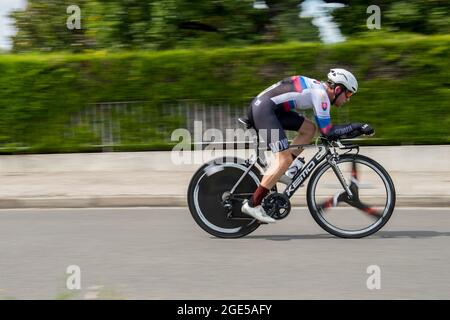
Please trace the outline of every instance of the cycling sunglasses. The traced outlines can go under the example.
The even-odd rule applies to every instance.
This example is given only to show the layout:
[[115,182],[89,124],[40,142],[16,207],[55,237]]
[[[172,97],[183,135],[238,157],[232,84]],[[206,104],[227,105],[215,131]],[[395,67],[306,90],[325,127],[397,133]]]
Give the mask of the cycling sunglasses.
[[354,93],[350,91],[342,85],[340,85],[338,86],[342,89],[342,93],[345,93],[346,98],[349,99],[353,94]]

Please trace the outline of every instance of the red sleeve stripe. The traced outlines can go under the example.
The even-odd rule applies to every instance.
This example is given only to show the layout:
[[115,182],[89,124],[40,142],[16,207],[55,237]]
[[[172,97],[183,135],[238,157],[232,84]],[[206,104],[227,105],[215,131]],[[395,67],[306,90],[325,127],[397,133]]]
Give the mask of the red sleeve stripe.
[[299,76],[294,76],[290,78],[294,81],[293,82],[295,87],[295,89],[297,92],[302,92],[303,89],[300,82]]
[[328,134],[328,133],[330,130],[332,126],[332,125],[330,122],[326,127],[320,128],[321,132],[324,134]]

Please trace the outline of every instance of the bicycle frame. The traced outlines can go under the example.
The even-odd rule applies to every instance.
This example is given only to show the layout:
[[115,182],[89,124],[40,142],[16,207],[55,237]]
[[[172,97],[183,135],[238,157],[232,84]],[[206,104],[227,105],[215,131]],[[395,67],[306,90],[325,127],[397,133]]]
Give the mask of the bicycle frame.
[[[267,215],[276,220],[284,219],[290,212],[292,207],[290,199],[304,182],[311,177],[306,192],[306,202],[313,218],[328,233],[345,238],[360,238],[373,234],[384,226],[392,214],[395,204],[395,189],[391,178],[384,168],[373,159],[359,154],[359,146],[350,144],[343,145],[339,140],[335,141],[324,137],[318,137],[314,154],[305,166],[289,180],[285,176],[281,181],[285,190],[279,192],[275,185],[261,204]],[[191,180],[188,190],[188,204],[192,215],[201,228],[214,236],[226,238],[235,238],[244,236],[254,231],[261,224],[251,215],[242,210],[242,206],[254,192],[263,174],[268,174],[269,163],[265,158],[267,149],[257,144],[256,154],[244,160],[236,156],[217,158],[198,169]],[[364,227],[348,227],[348,222],[357,222],[345,215],[343,227],[327,219],[327,211],[339,206],[347,211],[347,207],[353,207],[353,211],[359,211],[376,220],[368,225],[364,222]],[[360,193],[360,188],[366,189],[381,190],[383,197],[379,203],[379,195],[375,194],[374,202],[366,202],[372,195],[370,190]],[[333,192],[326,192],[321,188],[336,178],[342,186],[333,187]],[[378,183],[373,188],[370,177],[374,173]],[[315,145],[292,145],[288,148],[298,148],[311,147]],[[369,176],[368,182],[361,183],[360,178]],[[201,197],[202,193],[209,195],[214,191],[213,197]],[[222,186],[215,190],[212,185]],[[321,180],[326,172],[325,180]],[[370,170],[368,176],[365,170]],[[223,171],[221,175],[214,174]],[[360,166],[367,168],[361,170]]]
[[319,164],[324,160],[329,153],[329,149],[325,145],[319,147],[319,151],[311,159],[307,164],[303,166],[302,170],[296,173],[292,179],[292,182],[288,185],[283,193],[289,198],[293,197],[292,196],[301,185],[307,179],[317,166]]
[[[292,197],[298,189],[308,178],[314,170],[325,158],[329,159],[331,165],[339,181],[349,197],[352,198],[352,193],[334,159],[336,153],[333,154],[330,150],[330,146],[334,147],[328,139],[321,137],[323,145],[318,146],[319,150],[303,168],[293,176],[291,183],[287,186],[283,192],[288,198]],[[262,167],[268,166],[259,151],[259,140],[256,147],[257,156],[256,160],[251,163],[247,169],[233,187],[230,193],[232,195],[239,184],[257,162]],[[350,150],[355,148],[359,151],[359,146],[355,145],[344,145],[338,140],[336,143],[337,147],[341,149],[348,149]],[[303,147],[303,145],[291,145],[290,148],[294,148]]]

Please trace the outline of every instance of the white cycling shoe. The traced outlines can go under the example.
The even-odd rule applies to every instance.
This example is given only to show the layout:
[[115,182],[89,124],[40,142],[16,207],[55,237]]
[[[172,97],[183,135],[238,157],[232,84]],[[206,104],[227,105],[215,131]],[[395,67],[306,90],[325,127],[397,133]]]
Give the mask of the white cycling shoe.
[[277,221],[276,220],[266,214],[264,210],[261,205],[255,207],[251,207],[248,203],[248,200],[245,200],[241,209],[242,212],[247,214],[260,221],[266,223],[274,223]]

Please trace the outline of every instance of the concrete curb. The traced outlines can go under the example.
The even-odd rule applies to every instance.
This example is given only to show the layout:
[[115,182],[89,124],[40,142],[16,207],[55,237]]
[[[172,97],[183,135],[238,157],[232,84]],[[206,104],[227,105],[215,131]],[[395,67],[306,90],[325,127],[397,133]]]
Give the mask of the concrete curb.
[[[179,163],[173,160],[174,152],[133,152],[26,155],[9,155],[0,157],[0,177],[4,186],[0,193],[0,208],[73,208],[106,207],[169,207],[187,207],[186,194],[190,179],[202,163],[220,155],[209,151],[187,151],[178,156],[187,161]],[[397,206],[440,207],[450,207],[450,144],[440,146],[403,146],[381,147],[361,147],[361,153],[378,161],[390,174],[394,182],[397,196]],[[250,157],[253,150],[228,150],[222,155],[237,156],[243,159]],[[306,206],[305,189],[296,194],[291,200],[293,206]],[[312,157],[317,149],[309,147],[304,154],[306,158]]]
[[[44,197],[22,198],[6,198],[0,199],[0,209],[25,208],[84,208],[107,207],[187,207],[186,195],[169,195],[125,196],[103,196],[81,197]],[[432,196],[398,196],[396,202],[396,206],[403,207],[450,207],[450,200],[446,195],[438,196],[434,195]],[[306,201],[304,197],[294,197],[292,201],[292,206],[306,206]]]

